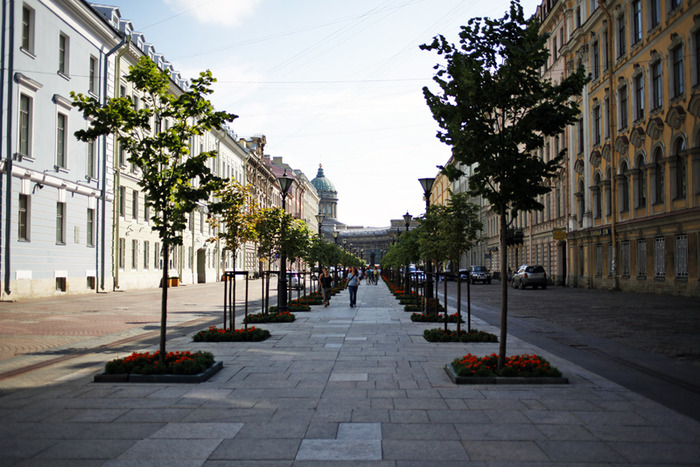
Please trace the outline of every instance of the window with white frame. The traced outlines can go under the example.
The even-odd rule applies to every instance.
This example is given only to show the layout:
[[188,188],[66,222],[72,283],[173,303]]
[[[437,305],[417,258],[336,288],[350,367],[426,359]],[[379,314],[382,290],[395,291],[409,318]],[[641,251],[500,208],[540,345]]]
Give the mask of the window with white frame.
[[18,145],[18,153],[24,156],[31,156],[32,150],[33,124],[33,98],[29,95],[21,92],[19,102],[19,123],[18,128],[19,132]]
[[122,217],[125,217],[126,211],[126,189],[124,186],[120,186],[119,189],[119,197],[118,201],[119,205],[118,207],[119,211],[119,215]]
[[619,120],[618,125],[618,129],[624,129],[628,127],[628,89],[626,85],[624,85],[618,89],[618,105],[619,109],[618,114]]
[[636,257],[637,275],[639,277],[646,277],[646,270],[647,266],[646,264],[647,260],[646,243],[646,239],[638,239],[637,242],[637,259]]
[[86,142],[87,153],[86,158],[86,176],[90,179],[97,179],[96,148],[96,140]]
[[146,270],[150,269],[150,245],[149,241],[144,241],[143,246],[144,247],[143,258],[144,262],[143,263],[143,269]]
[[651,103],[652,109],[656,109],[660,108],[663,104],[663,90],[662,67],[661,61],[657,61],[650,65],[651,75]]
[[66,114],[60,112],[57,114],[56,135],[56,167],[66,169],[67,167],[67,160],[68,130],[67,126],[68,122],[68,118]]
[[665,278],[665,241],[664,237],[657,237],[653,240],[655,241],[654,262],[655,276],[657,278]]
[[684,53],[682,45],[679,44],[670,51],[671,65],[671,74],[672,84],[671,82],[672,97],[675,98],[681,96],[684,92]]
[[23,5],[22,12],[22,26],[21,49],[33,55],[34,53],[35,31],[35,10],[26,5]]
[[617,57],[619,58],[625,55],[627,50],[626,43],[626,19],[624,14],[618,16],[616,21],[617,25]]
[[87,246],[91,247],[95,245],[95,228],[96,222],[95,209],[89,208],[87,210],[87,223],[86,228]]
[[661,17],[661,13],[660,0],[649,0],[649,28],[650,30],[656,27],[660,22]]
[[123,238],[119,238],[118,247],[118,268],[122,270],[125,269],[126,244],[126,240]]
[[58,73],[64,76],[69,76],[70,42],[69,37],[63,33],[59,33],[58,54]]
[[56,202],[56,243],[62,245],[66,244],[66,204],[63,202]]
[[136,270],[138,266],[138,245],[139,241],[135,239],[133,240],[132,241],[132,250],[131,265],[131,269]]
[[641,0],[633,0],[631,5],[632,19],[632,44],[637,44],[642,38],[642,13]]
[[688,278],[688,239],[687,234],[675,235],[675,255],[674,260],[677,278]]
[[644,119],[644,83],[645,77],[641,72],[633,78],[634,86],[634,118],[636,121]]
[[597,40],[593,42],[591,60],[592,58],[591,69],[592,74],[595,81],[600,77],[600,48],[599,43]]
[[96,57],[90,55],[89,62],[88,91],[93,94],[97,94],[98,90],[98,78],[99,74],[98,69],[98,61]]
[[30,227],[31,211],[30,196],[26,194],[19,194],[18,207],[18,240],[26,242],[30,241]]
[[630,277],[630,268],[631,270],[630,261],[630,241],[621,241],[621,275],[626,278]]
[[133,221],[138,219],[139,204],[139,191],[137,190],[132,190],[132,217]]

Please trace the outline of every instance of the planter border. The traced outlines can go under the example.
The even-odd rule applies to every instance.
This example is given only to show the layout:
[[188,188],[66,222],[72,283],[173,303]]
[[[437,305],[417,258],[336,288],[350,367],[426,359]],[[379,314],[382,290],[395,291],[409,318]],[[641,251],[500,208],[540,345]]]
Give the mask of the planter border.
[[140,374],[98,374],[94,376],[94,382],[103,383],[120,383],[124,382],[139,383],[200,383],[206,381],[223,368],[223,361],[218,361],[202,373],[191,375],[157,374],[146,375]]
[[467,376],[469,377],[458,376],[450,362],[445,365],[445,370],[453,383],[458,384],[568,384],[569,380],[565,377],[515,377],[493,376]]

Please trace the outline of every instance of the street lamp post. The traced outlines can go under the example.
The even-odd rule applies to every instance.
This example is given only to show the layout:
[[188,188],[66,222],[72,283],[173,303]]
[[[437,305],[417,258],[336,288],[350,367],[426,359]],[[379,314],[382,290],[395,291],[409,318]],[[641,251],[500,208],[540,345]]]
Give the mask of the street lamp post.
[[[425,295],[428,300],[433,298],[432,266],[431,259],[426,257],[426,286]],[[435,178],[423,178],[418,180],[423,188],[426,204],[426,216],[430,203],[430,195]]]
[[[325,220],[325,215],[323,214],[319,211],[319,213],[315,216],[317,221],[318,227],[318,232],[319,240],[322,241],[322,225],[324,218]],[[320,277],[321,273],[322,264],[321,263],[321,258],[319,254],[318,269],[318,277]]]
[[[288,311],[287,300],[287,282],[286,259],[286,253],[284,247],[285,232],[284,229],[284,218],[282,224],[282,247],[280,253],[280,273],[278,283],[278,312],[284,312]],[[286,197],[288,192],[291,187],[293,181],[292,177],[288,176],[286,170],[285,170],[283,175],[277,178],[282,194],[282,205],[283,213],[286,213]]]
[[[404,287],[405,295],[410,295],[410,283],[409,268],[409,264],[407,261],[405,268],[405,281]],[[408,212],[403,216],[405,223],[406,232],[408,232],[412,218],[412,217]],[[397,232],[399,232],[397,227]]]

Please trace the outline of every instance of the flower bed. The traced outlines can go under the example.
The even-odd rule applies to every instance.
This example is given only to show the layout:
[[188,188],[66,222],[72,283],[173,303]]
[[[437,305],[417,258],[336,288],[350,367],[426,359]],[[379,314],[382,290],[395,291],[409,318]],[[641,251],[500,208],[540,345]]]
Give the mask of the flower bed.
[[[445,320],[444,314],[442,315],[435,313],[430,313],[426,314],[420,313],[413,313],[411,316],[411,320],[414,322],[444,322]],[[458,319],[462,323],[465,321],[456,313],[453,314],[448,316],[448,323],[457,323]]]
[[460,329],[460,332],[449,330],[446,331],[441,328],[435,329],[428,329],[424,331],[424,338],[430,342],[498,342],[497,336],[486,332],[473,329],[469,332]]
[[[288,307],[288,312],[303,312],[310,311],[311,309],[310,305],[289,302]],[[268,308],[268,312],[274,314],[278,312],[278,306],[271,306]]]
[[525,354],[517,355],[506,357],[504,365],[501,370],[497,370],[498,355],[496,353],[483,357],[478,357],[472,354],[468,354],[460,358],[453,359],[452,366],[458,376],[494,376],[517,377],[560,377],[561,373],[558,369],[550,365],[548,361],[541,356]]
[[116,359],[109,362],[105,365],[105,374],[132,374],[132,373],[145,375],[158,374],[191,375],[198,374],[211,367],[214,363],[214,357],[212,353],[199,351],[194,353],[188,351],[182,352],[168,352],[165,356],[165,365],[160,364],[159,360],[160,352],[156,351],[155,353],[146,352],[142,353],[135,352],[126,357]]
[[244,321],[246,323],[266,323],[275,322],[280,323],[287,322],[291,322],[295,321],[295,315],[289,312],[282,312],[278,313],[271,313],[265,314],[261,313],[253,314],[248,314]]
[[[404,306],[404,311],[411,312],[422,312],[423,310],[423,305],[419,304],[410,304]],[[443,311],[445,310],[443,306],[439,304],[437,312]],[[433,314],[436,312],[431,312],[428,314]]]
[[246,330],[242,329],[227,330],[218,328],[215,326],[211,326],[206,330],[200,331],[193,336],[193,340],[196,342],[252,342],[263,341],[270,337],[270,333],[268,330],[251,327]]

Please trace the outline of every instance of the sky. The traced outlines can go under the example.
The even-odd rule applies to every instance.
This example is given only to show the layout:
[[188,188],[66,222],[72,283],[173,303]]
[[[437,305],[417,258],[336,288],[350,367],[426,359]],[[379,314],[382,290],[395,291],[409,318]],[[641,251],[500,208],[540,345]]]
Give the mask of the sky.
[[[187,79],[208,68],[217,80],[211,99],[217,110],[225,110],[240,116],[230,125],[239,137],[265,134],[267,155],[278,157],[313,180],[320,164],[338,192],[338,221],[353,226],[387,227],[392,219],[399,219],[407,212],[417,218],[426,211],[419,179],[438,175],[437,166],[448,162],[451,149],[436,138],[437,125],[423,97],[422,88],[427,85],[435,91],[433,67],[442,61],[436,53],[420,50],[419,45],[431,42],[433,37],[440,34],[455,42],[460,27],[473,17],[501,18],[510,6],[507,0],[103,0],[93,2],[120,7],[121,14]],[[534,14],[539,1],[521,0],[526,16]]]

